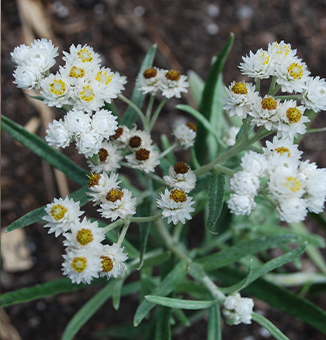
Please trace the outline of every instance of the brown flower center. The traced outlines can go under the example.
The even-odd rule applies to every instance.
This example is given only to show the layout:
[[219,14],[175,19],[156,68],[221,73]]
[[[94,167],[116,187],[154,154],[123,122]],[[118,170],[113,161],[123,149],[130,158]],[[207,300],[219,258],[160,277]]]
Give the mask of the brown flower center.
[[186,125],[187,127],[195,132],[197,131],[197,128],[195,124],[191,122],[190,122],[186,123]]
[[179,189],[175,189],[171,191],[169,198],[173,200],[177,203],[181,203],[186,202],[187,198],[187,196],[183,190]]
[[107,193],[106,198],[107,200],[111,202],[116,202],[117,200],[121,200],[124,195],[124,192],[118,189],[113,189],[113,188]]
[[147,79],[154,78],[157,74],[157,70],[154,68],[149,68],[147,69],[143,72],[143,75],[146,80]]
[[134,136],[130,138],[129,142],[129,146],[132,148],[136,148],[140,147],[142,143],[142,139],[138,136]]
[[99,181],[101,177],[101,174],[92,174],[91,178],[90,176],[89,179],[88,184],[88,188],[94,187],[95,186],[99,184]]
[[140,149],[139,150],[135,152],[135,158],[140,161],[144,161],[148,159],[149,159],[150,151],[142,148]]
[[180,73],[178,71],[174,70],[169,70],[171,71],[168,71],[165,75],[166,78],[173,81],[178,81],[180,78]]
[[174,171],[178,174],[184,174],[188,172],[189,168],[189,167],[186,163],[182,162],[177,162],[174,167]]
[[104,148],[100,148],[99,152],[98,153],[100,162],[105,162],[108,156],[109,155],[107,150]]
[[117,139],[123,134],[123,129],[122,127],[118,127],[115,131],[115,134],[111,136],[112,138],[116,140]]

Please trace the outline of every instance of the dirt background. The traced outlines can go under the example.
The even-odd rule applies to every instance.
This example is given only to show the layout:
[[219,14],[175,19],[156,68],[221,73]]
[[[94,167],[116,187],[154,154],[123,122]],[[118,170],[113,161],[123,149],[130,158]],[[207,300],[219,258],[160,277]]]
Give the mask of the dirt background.
[[[207,75],[212,57],[219,52],[231,32],[235,34],[235,42],[224,69],[225,84],[242,79],[238,67],[242,56],[261,48],[266,48],[269,42],[285,40],[298,50],[298,54],[307,64],[313,76],[326,77],[326,0],[301,0],[291,1],[275,0],[231,1],[167,0],[145,1],[110,0],[104,1],[89,0],[45,1],[2,1],[2,113],[20,124],[27,125],[39,135],[44,137],[44,125],[50,114],[26,99],[24,93],[12,84],[14,65],[10,59],[10,53],[15,47],[33,37],[50,37],[59,48],[60,54],[72,44],[88,44],[101,54],[103,65],[128,77],[125,95],[130,95],[139,67],[148,48],[155,43],[159,46],[155,66],[177,69],[184,73],[192,69],[205,79]],[[58,183],[52,169],[40,159],[2,132],[2,229],[30,210],[46,205],[67,190],[72,191],[77,188],[73,183],[62,180]],[[98,288],[84,290],[5,308],[2,319],[3,340],[36,339],[49,340],[60,339],[66,325],[77,310],[92,296],[97,292]],[[15,257],[10,265],[4,266],[1,277],[2,293],[45,282],[61,277],[61,255],[63,251],[61,239],[48,234],[41,224],[36,224],[24,229],[23,235],[12,236]],[[120,311],[114,311],[111,302],[106,303],[79,332],[75,339],[92,339],[92,333],[109,325],[113,325],[132,320],[137,304],[137,295],[122,299]],[[318,340],[324,339],[324,335],[290,317],[275,311],[257,300],[256,308],[261,310],[292,339],[299,340],[313,339]],[[306,157],[317,163],[319,167],[326,167],[325,149],[326,133],[306,135],[301,145]],[[271,338],[256,325],[242,325],[235,327],[223,326],[223,339],[259,340]],[[206,321],[202,320],[183,332],[176,335],[172,339],[202,339],[206,337]],[[174,109],[174,100],[164,110],[157,129],[169,133],[174,119],[181,114]],[[85,161],[71,147],[64,152],[85,167]],[[314,127],[326,126],[325,111],[315,119]],[[312,301],[326,309],[326,296],[322,295]],[[55,110],[51,114],[58,118],[59,112]],[[181,102],[188,103],[188,97],[184,97]]]

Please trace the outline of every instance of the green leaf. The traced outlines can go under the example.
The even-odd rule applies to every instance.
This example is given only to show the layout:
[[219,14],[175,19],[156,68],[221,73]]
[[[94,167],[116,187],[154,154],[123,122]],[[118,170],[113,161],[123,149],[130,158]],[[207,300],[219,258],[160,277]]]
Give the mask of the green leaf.
[[[90,285],[82,284],[73,284],[69,278],[64,278],[56,280],[50,281],[40,285],[41,284],[31,287],[24,288],[11,292],[1,294],[0,299],[0,306],[3,307],[20,303],[25,302],[31,301],[52,296],[59,294],[71,292],[107,282],[107,278],[94,279]],[[126,295],[134,293],[138,291],[140,287],[140,283],[141,282],[137,281],[126,285],[122,288],[122,295]]]
[[115,281],[111,281],[86,303],[74,316],[70,321],[65,329],[64,333],[61,340],[71,340],[77,333],[80,329],[91,317],[95,313],[112,295],[112,289]]
[[[167,136],[165,134],[161,134],[161,136],[160,137],[163,150],[163,152],[169,148],[170,146],[169,140]],[[173,152],[169,152],[165,157],[171,165],[176,163],[175,157]]]
[[216,300],[203,301],[187,300],[174,298],[170,298],[159,296],[153,295],[144,296],[146,300],[152,303],[171,308],[184,309],[194,310],[210,308],[218,303]]
[[[212,109],[214,101],[214,97],[216,93],[216,89],[224,64],[233,44],[234,36],[231,32],[229,39],[223,47],[212,66],[206,81],[200,105],[199,106],[199,111],[209,122],[212,113]],[[206,149],[206,138],[207,134],[204,128],[201,124],[197,124],[197,134],[194,148],[199,163],[203,165],[206,155],[206,153],[202,151]]]
[[155,317],[156,318],[155,339],[156,340],[170,340],[171,338],[171,327],[172,309],[161,306],[160,305],[157,309]]
[[144,323],[138,326],[139,327],[135,327],[131,324],[127,323],[124,323],[116,325],[111,325],[109,328],[97,331],[95,331],[92,335],[97,338],[102,338],[106,337],[110,339],[111,338],[120,338],[125,340],[127,339],[136,340],[143,339],[146,332],[148,328],[148,324]]
[[263,237],[252,240],[239,243],[229,248],[214,254],[206,256],[195,261],[203,266],[205,271],[209,271],[220,268],[224,267],[240,259],[245,256],[267,249],[279,246],[282,244],[289,243],[300,242],[302,239],[294,235],[283,234],[283,235],[274,236],[268,237]]
[[120,301],[121,291],[124,281],[124,279],[123,278],[119,278],[115,280],[114,279],[113,291],[113,295],[112,299],[113,301],[113,306],[115,310],[117,310],[119,309]]
[[[156,51],[157,46],[153,45],[149,51],[147,53],[144,59],[140,69],[139,74],[141,74],[147,69],[151,67],[153,63]],[[123,116],[122,121],[122,125],[124,125],[130,128],[134,123],[136,120],[138,116],[137,112],[132,108],[129,105]],[[145,98],[145,94],[144,94],[140,91],[139,91],[137,86],[135,86],[131,99],[132,102],[139,108],[141,108],[143,104]]]
[[221,322],[220,309],[220,305],[218,304],[214,306],[213,306],[209,309],[208,322],[207,326],[208,326],[207,336],[207,340],[220,340],[222,339],[221,334]]
[[307,244],[305,243],[299,247],[281,256],[271,260],[259,267],[252,270],[252,260],[249,268],[249,272],[246,278],[242,280],[237,284],[231,287],[229,287],[228,292],[225,288],[220,291],[225,292],[232,293],[243,289],[256,280],[260,277],[275,269],[280,267],[285,264],[292,261],[297,258],[305,251]]
[[190,92],[194,100],[196,105],[199,107],[202,96],[202,94],[205,84],[202,78],[195,72],[191,70],[189,71],[188,72],[188,79]]
[[224,191],[225,179],[223,174],[217,174],[213,172],[210,177],[209,183],[208,198],[208,212],[207,227],[213,234],[215,229],[216,223],[222,211],[224,200]]
[[[168,274],[156,288],[152,291],[152,295],[166,296],[167,295],[174,290],[177,285],[185,278],[187,270],[188,265],[187,260],[182,260],[179,264],[175,266],[173,270]],[[148,300],[143,300],[137,309],[135,314],[134,321],[134,325],[137,326],[154,306],[154,304],[147,301]]]
[[143,267],[152,267],[156,265],[159,265],[163,263],[169,259],[171,255],[171,253],[170,251],[166,251],[166,252],[156,255],[152,257],[148,258],[145,257],[143,264]]
[[[42,217],[46,215],[45,208],[45,206],[44,206],[31,211],[18,219],[12,223],[7,227],[6,232],[9,232],[32,224],[41,220],[42,220]],[[82,206],[88,202],[89,198],[86,193],[87,189],[87,186],[85,186],[80,189],[69,195],[68,196],[69,198],[73,198],[75,202],[79,201],[80,202],[80,206]]]
[[256,321],[258,323],[268,331],[275,339],[280,340],[291,340],[286,336],[273,324],[267,319],[261,315],[256,313],[252,313],[252,320]]
[[182,310],[178,309],[174,309],[173,312],[174,314],[180,322],[184,325],[188,327],[191,325],[190,321]]
[[6,117],[2,115],[1,118],[1,125],[4,130],[14,138],[40,157],[49,163],[56,168],[60,170],[68,177],[74,181],[81,185],[85,185],[87,181],[86,175],[88,171],[83,169],[70,160],[68,157],[56,150],[50,146],[43,140],[39,137],[27,131],[25,128]]
[[[243,290],[244,293],[251,295],[267,303],[271,306],[283,312],[293,316],[306,323],[312,326],[326,334],[326,312],[311,302],[298,296],[291,292],[283,288],[261,278],[259,278]],[[214,271],[214,276],[226,284],[234,284],[242,279],[244,275],[239,270],[232,268],[225,268]]]

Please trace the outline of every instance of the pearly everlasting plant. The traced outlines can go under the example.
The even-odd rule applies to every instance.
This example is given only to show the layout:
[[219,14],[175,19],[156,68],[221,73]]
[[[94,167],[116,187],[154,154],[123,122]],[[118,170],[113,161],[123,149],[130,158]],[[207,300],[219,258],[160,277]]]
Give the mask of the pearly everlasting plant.
[[[326,195],[326,170],[305,157],[299,143],[304,134],[324,132],[325,128],[311,130],[310,124],[317,113],[326,110],[326,81],[318,76],[312,77],[305,62],[297,57],[297,51],[284,41],[272,43],[244,57],[238,68],[247,79],[222,85],[221,70],[234,41],[232,34],[214,62],[206,82],[183,75],[176,70],[166,70],[153,65],[156,47],[152,47],[146,56],[136,79],[128,79],[136,87],[130,100],[122,94],[127,85],[126,78],[102,64],[101,57],[90,45],[71,45],[68,51],[63,51],[62,64],[56,74],[50,73],[59,49],[46,39],[36,40],[31,46],[21,45],[10,54],[16,66],[13,83],[19,88],[38,91],[36,98],[60,112],[46,130],[45,141],[23,129],[7,117],[2,117],[2,128],[80,185],[80,189],[64,198],[55,198],[44,207],[29,213],[8,227],[7,232],[40,221],[65,246],[61,270],[66,278],[40,284],[37,288],[38,296],[49,296],[60,286],[58,291],[68,293],[91,284],[102,287],[94,298],[68,324],[63,339],[72,339],[84,322],[103,305],[109,308],[108,298],[112,296],[114,308],[119,309],[120,296],[134,294],[139,301],[132,328],[144,322],[144,327],[133,330],[135,338],[170,339],[173,332],[201,317],[207,322],[208,339],[221,339],[224,328],[230,325],[258,323],[265,328],[277,339],[288,339],[286,335],[262,315],[254,303],[260,300],[325,332],[325,312],[306,299],[284,288],[301,286],[304,293],[317,283],[325,283],[325,263],[318,248],[325,246],[325,239],[310,232],[306,217],[314,217],[325,224],[323,214]],[[187,115],[188,123],[169,122],[171,130],[167,135],[158,133],[160,126],[157,120],[167,101],[173,97],[183,102],[176,107]],[[83,169],[57,149],[64,149],[72,144],[78,153],[85,156],[88,169]],[[21,302],[21,291],[3,294],[4,305]],[[196,107],[183,104],[190,84],[193,91]],[[305,255],[315,273],[306,272],[300,261],[307,246],[309,251]],[[25,301],[37,298],[35,288],[22,288]],[[115,100],[128,104],[123,116],[114,104]],[[80,208],[86,204],[95,206],[93,217]],[[128,338],[128,326],[123,326],[122,337]],[[139,233],[130,232],[130,225],[139,227]],[[295,263],[278,270],[283,264]],[[221,312],[227,325],[220,321]],[[264,89],[261,80],[270,85]],[[278,247],[277,253],[269,250]]]

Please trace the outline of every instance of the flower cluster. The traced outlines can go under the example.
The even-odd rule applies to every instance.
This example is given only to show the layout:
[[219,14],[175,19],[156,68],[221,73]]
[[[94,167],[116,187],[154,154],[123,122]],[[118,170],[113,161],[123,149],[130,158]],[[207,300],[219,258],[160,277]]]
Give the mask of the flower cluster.
[[105,276],[109,279],[112,276],[117,277],[124,274],[126,267],[123,262],[127,260],[127,255],[118,244],[106,245],[101,244],[105,237],[102,227],[100,229],[97,222],[91,222],[85,218],[80,222],[79,216],[83,214],[79,206],[79,202],[75,202],[67,197],[67,198],[54,199],[54,202],[46,206],[45,210],[47,214],[42,219],[48,222],[45,226],[50,228],[48,233],[54,233],[57,238],[61,233],[65,237],[64,244],[66,247],[66,254],[63,255],[64,261],[62,266],[63,274],[68,276],[73,283],[90,283],[92,279],[101,276]]
[[[249,56],[243,57],[243,63],[240,64],[240,69],[244,75],[254,78],[256,82],[271,77],[273,77],[269,92],[264,96],[260,96],[259,91],[254,84],[250,83],[233,81],[230,86],[226,88],[227,96],[221,99],[224,103],[224,109],[228,110],[231,117],[236,115],[243,119],[251,116],[251,125],[263,126],[268,130],[277,131],[278,137],[286,137],[293,138],[300,134],[304,134],[306,131],[305,123],[309,122],[309,118],[304,115],[307,108],[317,112],[326,109],[326,84],[325,80],[318,77],[311,77],[306,65],[303,61],[296,56],[296,50],[291,49],[291,45],[283,42],[279,43],[274,42],[269,45],[267,50],[259,49],[255,54],[250,52]],[[283,92],[297,94],[292,96],[295,100],[286,96],[275,96],[279,89]]]
[[249,298],[242,298],[238,292],[225,298],[224,303],[224,308],[222,311],[227,323],[231,325],[236,325],[242,323],[251,324],[251,321],[254,304],[253,300]]
[[[239,215],[250,214],[252,209],[255,207],[254,196],[258,193],[270,195],[275,202],[276,210],[279,218],[284,221],[291,222],[298,222],[303,221],[308,211],[319,213],[323,211],[326,194],[326,169],[318,169],[315,163],[300,160],[302,152],[298,150],[298,146],[289,138],[284,138],[278,139],[276,135],[271,143],[268,140],[262,154],[250,151],[244,155],[241,161],[242,170],[236,173],[230,180],[230,189],[235,192],[229,197],[228,206],[232,213]],[[261,180],[264,186],[260,188]]]
[[171,97],[181,98],[181,92],[187,92],[187,88],[189,84],[185,75],[181,75],[179,71],[173,70],[165,70],[154,67],[150,67],[152,68],[147,69],[137,77],[136,83],[138,86],[140,91],[146,94],[156,95],[158,93],[162,93],[163,96],[167,98],[173,98]]

